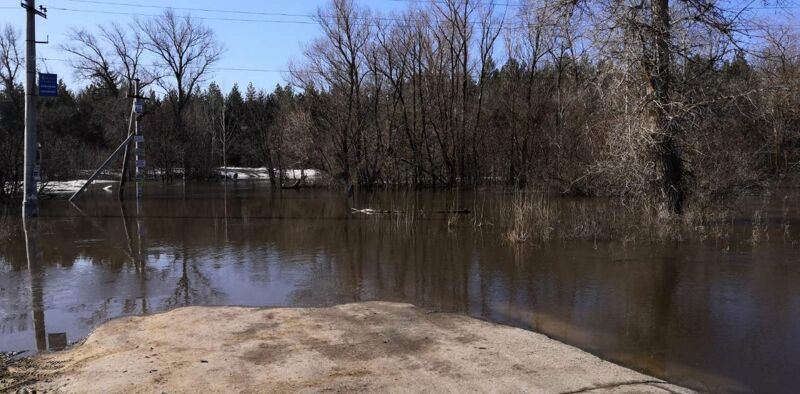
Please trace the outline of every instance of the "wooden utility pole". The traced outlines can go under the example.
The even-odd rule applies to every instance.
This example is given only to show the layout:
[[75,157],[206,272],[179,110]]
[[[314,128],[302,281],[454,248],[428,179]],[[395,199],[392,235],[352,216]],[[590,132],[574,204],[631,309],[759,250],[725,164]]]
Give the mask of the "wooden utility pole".
[[37,132],[36,126],[37,115],[36,70],[36,31],[35,26],[36,16],[46,17],[44,8],[37,10],[35,6],[35,0],[28,0],[20,5],[26,9],[26,59],[25,106],[24,162],[24,185],[23,216],[38,216],[38,211],[36,169],[38,163]]

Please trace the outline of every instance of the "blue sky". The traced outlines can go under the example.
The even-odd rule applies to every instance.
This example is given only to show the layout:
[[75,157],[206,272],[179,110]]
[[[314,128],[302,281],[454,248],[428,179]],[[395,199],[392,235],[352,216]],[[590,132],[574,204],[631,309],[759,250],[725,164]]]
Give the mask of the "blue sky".
[[[64,42],[66,33],[74,26],[92,28],[100,24],[132,22],[137,16],[101,13],[106,12],[148,14],[160,14],[162,9],[141,6],[174,7],[179,13],[189,13],[197,17],[263,20],[272,22],[255,22],[203,19],[203,23],[212,28],[226,50],[217,68],[240,68],[278,70],[285,70],[292,59],[301,60],[303,47],[319,34],[319,29],[310,18],[293,16],[246,14],[216,12],[182,11],[179,7],[269,13],[300,14],[314,14],[317,8],[327,4],[327,0],[231,0],[227,1],[213,0],[109,0],[94,2],[71,0],[37,0],[37,5],[43,5],[48,8],[48,19],[37,19],[37,38],[43,40],[49,35],[50,44],[37,46],[38,58],[67,59],[67,55],[58,49],[58,45]],[[210,77],[227,90],[237,81],[243,89],[250,81],[258,88],[270,90],[278,83],[284,83],[285,72],[254,72],[219,70]],[[20,6],[20,0],[0,0],[0,26],[10,22],[24,35],[25,11]],[[56,72],[69,85],[83,84],[75,79],[71,69],[64,61],[40,61],[40,71]],[[409,2],[390,0],[371,0],[362,3],[383,10],[399,9],[408,6]],[[140,5],[138,7],[97,3],[122,3]],[[81,11],[67,11],[60,8]]]
[[[243,89],[250,81],[258,88],[270,90],[277,84],[283,82],[289,62],[293,60],[302,60],[303,49],[314,37],[319,36],[319,29],[311,18],[302,16],[315,14],[317,8],[328,4],[328,0],[154,0],[37,0],[37,5],[48,6],[48,18],[37,20],[38,39],[43,40],[49,35],[50,44],[37,46],[38,58],[63,59],[69,57],[57,48],[65,39],[65,34],[72,27],[86,27],[91,29],[100,24],[107,24],[115,21],[124,24],[131,22],[140,14],[139,18],[161,13],[165,6],[173,7],[180,13],[191,13],[194,17],[207,18],[201,21],[214,30],[219,40],[227,49],[210,80],[218,82],[225,91],[237,81]],[[20,0],[0,0],[0,25],[10,23],[23,33],[25,13],[20,6]],[[56,72],[70,87],[85,84],[74,78],[72,71],[64,61],[51,60],[40,62],[40,71]],[[790,9],[778,12],[771,10],[755,11],[762,17],[796,24],[800,0],[785,0]],[[360,0],[361,4],[382,12],[403,9],[418,0]],[[269,71],[254,71],[224,70],[227,68],[273,70]],[[492,0],[503,4],[507,3],[516,4],[520,0]],[[180,8],[217,10],[210,12],[180,10]],[[730,4],[739,4],[750,1],[745,0],[730,0]],[[252,14],[235,13],[236,11],[247,12]]]

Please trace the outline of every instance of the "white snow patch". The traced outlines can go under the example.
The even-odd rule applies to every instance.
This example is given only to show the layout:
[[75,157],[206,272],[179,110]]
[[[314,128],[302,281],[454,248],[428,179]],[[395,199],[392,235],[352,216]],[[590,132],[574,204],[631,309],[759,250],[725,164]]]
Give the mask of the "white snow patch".
[[[243,180],[269,180],[269,173],[266,167],[253,168],[245,167],[221,167],[216,170],[219,174],[231,179],[234,178],[234,174],[236,174],[236,179]],[[288,169],[284,171],[284,177],[287,179],[297,179],[301,177],[301,173],[301,169]],[[319,173],[317,170],[311,169],[306,169],[302,171],[307,178],[315,178]]]
[[[54,181],[46,182],[43,191],[45,193],[55,194],[72,193],[80,189],[87,180],[71,180],[69,181]],[[118,183],[118,181],[112,180],[94,180],[90,186],[90,188],[94,185],[102,185],[100,184],[108,185],[103,188],[108,191],[109,188],[113,187],[112,183]]]

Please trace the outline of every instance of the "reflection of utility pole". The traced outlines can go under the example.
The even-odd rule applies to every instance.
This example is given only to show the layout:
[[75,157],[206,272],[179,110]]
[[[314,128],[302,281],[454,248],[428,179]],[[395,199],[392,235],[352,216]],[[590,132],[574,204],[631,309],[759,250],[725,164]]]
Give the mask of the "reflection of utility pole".
[[38,220],[35,218],[23,218],[23,223],[26,245],[26,254],[30,278],[31,298],[36,345],[39,352],[47,350],[44,314],[43,295],[43,285],[42,281],[43,271],[41,252],[38,241]]
[[132,241],[130,235],[127,219],[127,213],[125,207],[124,202],[120,202],[121,217],[124,231],[126,239],[126,244],[128,249],[128,253],[131,258],[134,265],[136,271],[139,272],[140,267],[138,262],[140,262],[134,251]]
[[144,233],[141,218],[141,216],[137,216],[136,222],[137,228],[137,242],[138,246],[134,253],[131,237],[128,230],[127,211],[125,208],[124,202],[120,202],[121,213],[127,241],[131,256],[133,255],[135,267],[139,277],[142,314],[148,314],[147,303],[146,272],[145,265],[146,257],[143,253],[143,242],[142,237]]
[[228,223],[227,200],[227,174],[226,176],[226,180],[224,184],[223,198],[223,202],[224,227],[225,240],[226,244],[229,240],[228,233]]
[[144,217],[144,213],[141,199],[137,199],[136,205],[137,214],[136,218],[137,238],[137,252],[136,254],[139,260],[140,272],[140,284],[142,300],[142,313],[147,314],[146,276],[147,250],[145,246],[145,237],[146,231],[143,218]]
[[37,163],[37,139],[36,120],[37,110],[35,86],[36,78],[36,40],[35,17],[40,16],[46,18],[45,10],[42,6],[38,11],[35,7],[35,0],[28,0],[20,5],[27,11],[26,28],[26,69],[25,100],[24,171],[24,183],[23,216],[38,216],[37,189],[36,181],[34,177],[35,167]]

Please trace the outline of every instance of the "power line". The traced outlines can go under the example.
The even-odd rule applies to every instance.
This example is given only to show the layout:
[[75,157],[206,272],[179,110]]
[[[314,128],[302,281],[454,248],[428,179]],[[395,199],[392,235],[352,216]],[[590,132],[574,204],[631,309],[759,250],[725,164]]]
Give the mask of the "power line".
[[[231,9],[184,7],[178,7],[120,2],[96,0],[62,0],[71,2],[104,5],[121,6],[138,8],[159,9],[170,9],[188,11],[214,13],[224,13],[248,15],[254,15],[275,16],[309,18],[315,19],[320,17],[329,18],[339,18],[336,16],[328,15],[304,14],[277,12],[269,12]],[[158,16],[149,14],[118,12],[120,11],[81,10],[62,7],[51,7],[50,8],[64,11],[87,12],[142,16]],[[750,10],[777,10],[800,9],[800,6],[778,5],[773,6],[747,7]],[[472,4],[481,5],[515,7],[525,7],[525,4],[494,2],[483,3],[477,2]],[[234,19],[203,17],[195,17],[199,19],[228,20],[235,21],[273,22],[265,20]],[[374,17],[372,18],[390,21],[405,21],[398,18]],[[412,3],[417,2],[420,0],[389,0],[395,2]],[[311,23],[303,21],[275,21],[275,23]],[[0,6],[0,9],[15,9],[18,7],[8,6]],[[433,3],[446,4],[448,2],[434,0]]]
[[[284,24],[292,24],[315,25],[319,23],[314,21],[279,20],[269,19],[230,18],[220,17],[214,17],[192,16],[193,18],[203,20],[213,20],[237,22],[271,23]],[[130,12],[78,9],[52,6],[48,9],[63,11],[81,13],[90,13],[116,15],[138,16],[147,17],[159,17],[162,15],[156,14],[150,14]],[[529,28],[532,25],[522,24],[518,24],[510,25],[506,24],[501,27],[505,30],[516,30]],[[384,20],[406,23],[414,19],[408,20],[396,18],[381,18]],[[781,25],[772,24],[772,26],[797,27],[800,25],[793,25],[789,24]],[[361,26],[367,26],[378,27],[375,23],[362,23]],[[163,6],[148,6],[153,8],[170,9],[172,7]],[[468,24],[478,24],[483,22],[477,21],[467,21]],[[114,4],[122,5],[130,3],[109,3]],[[241,11],[241,13],[251,13],[248,11]],[[760,25],[749,24],[751,27]],[[309,14],[304,17],[312,17]],[[68,0],[72,2],[77,0]],[[81,0],[85,2],[90,0]],[[302,14],[294,14],[300,16]],[[439,20],[431,20],[435,22]]]
[[[147,4],[139,4],[133,3],[98,0],[63,0],[72,2],[81,3],[132,7],[139,8],[162,9],[170,9],[188,11],[216,13],[225,13],[251,15],[277,16],[310,18],[314,19],[319,17],[332,18],[338,18],[338,16],[332,15],[303,14],[276,12],[269,12],[235,9],[207,8],[185,7],[177,7]],[[798,9],[800,6],[778,5],[773,6],[747,7],[750,10],[765,10]],[[472,3],[478,5],[501,6],[524,7],[527,5],[520,3],[503,3],[490,1],[489,3],[477,2]],[[390,18],[374,17],[381,20],[397,21],[402,20],[397,18]],[[396,2],[415,2],[420,0],[390,0]],[[432,0],[435,3],[447,4],[447,1],[437,0]]]
[[[294,21],[262,19],[229,18],[213,17],[194,17],[200,19],[246,22],[271,23],[300,24],[316,24],[316,22],[306,21]],[[162,15],[128,12],[97,10],[88,10],[58,7],[50,7],[50,9],[64,11],[82,13],[94,13],[118,15],[142,16],[151,17],[158,17]],[[227,12],[232,13],[292,16],[304,16],[308,17],[311,15],[280,13],[262,13],[251,11],[244,11],[213,9],[189,8],[173,8],[176,9],[191,10],[207,12]],[[216,67],[212,70],[219,71],[234,71],[251,72],[280,73],[291,72],[291,70],[254,68],[234,68]],[[69,1],[112,5],[119,5],[135,7],[143,7],[165,9],[171,9],[167,6],[141,5],[129,3],[120,3],[108,1],[96,0],[66,0]],[[753,30],[753,26],[760,27],[760,25],[752,23],[745,25],[740,25],[746,30]],[[513,29],[511,28],[522,29],[529,27],[529,25],[518,25],[515,27],[507,26],[504,28]],[[41,60],[61,61],[68,62],[66,59],[45,58]],[[784,25],[778,25],[785,27],[800,27],[800,25],[795,25],[788,24]],[[396,21],[408,22],[406,20],[392,18],[387,18]],[[15,7],[0,7],[1,8],[17,8]],[[395,1],[407,1],[405,0],[392,0]]]
[[[249,22],[272,23],[295,24],[304,24],[315,25],[318,23],[311,21],[294,21],[280,20],[258,19],[229,18],[215,17],[199,17],[193,16],[193,18],[203,20],[215,20],[239,22]],[[159,17],[162,15],[154,14],[150,14],[127,12],[114,11],[94,10],[77,9],[60,7],[55,7],[51,6],[47,9],[53,10],[82,13],[91,13],[102,14],[135,16],[154,17]]]
[[[251,72],[274,73],[286,73],[291,72],[294,70],[284,69],[278,69],[256,68],[248,68],[226,67],[211,67],[207,69],[210,71],[232,71]],[[54,61],[68,63],[73,61],[69,59],[57,58],[46,58],[40,57],[39,60],[46,61]],[[148,64],[144,66],[156,67],[161,65],[155,64]],[[301,72],[307,72],[306,70]]]
[[[252,15],[279,16],[288,17],[305,18],[312,19],[309,21],[287,20],[255,19],[233,18],[202,16],[192,16],[192,18],[204,20],[238,21],[245,22],[277,23],[292,24],[301,24],[316,25],[319,18],[337,20],[342,18],[334,15],[306,14],[249,11],[218,9],[213,9],[148,5],[144,5],[128,3],[119,3],[95,0],[64,0],[74,2],[89,3],[153,9],[193,11],[200,12],[212,12]],[[132,12],[78,9],[72,8],[51,6],[50,9],[63,11],[135,16],[154,17],[158,17],[162,15]],[[377,21],[400,22],[404,23],[411,22],[424,22],[420,19],[408,18],[409,19],[386,17],[372,15],[363,17],[355,16],[349,16],[353,19],[367,21]],[[378,26],[374,23],[360,23],[361,26]],[[479,21],[468,21],[467,24],[477,24],[482,23]]]
[[257,15],[273,16],[296,17],[315,17],[315,15],[307,14],[300,14],[276,12],[246,11],[241,10],[221,9],[200,8],[186,7],[177,7],[141,4],[118,2],[95,0],[64,0],[67,1],[81,3],[86,3],[106,5],[122,6],[140,8],[165,9],[169,9],[186,11],[205,12],[228,13],[234,14]]
[[[278,16],[287,17],[308,18],[314,20],[321,18],[330,19],[340,19],[340,16],[309,13],[300,14],[296,13],[270,12],[229,9],[207,8],[179,7],[129,3],[97,0],[62,0],[71,2],[121,6],[139,8],[188,11],[214,13],[223,13],[249,15]],[[379,20],[384,21],[407,22],[408,20],[400,18],[385,17],[372,15],[364,17],[350,16],[357,20]],[[209,17],[206,18],[198,17],[200,19],[217,19]],[[298,21],[298,23],[309,23],[304,21]],[[480,23],[472,21],[468,23]],[[412,18],[413,21],[420,21]]]
[[[238,22],[271,23],[288,24],[318,25],[317,21],[276,20],[270,19],[225,18],[223,17],[214,17],[192,16],[192,18],[202,20],[212,20]],[[79,9],[49,6],[49,10],[54,10],[81,13],[90,13],[114,15],[139,16],[146,17],[158,17],[163,16],[158,14],[150,14],[131,12],[112,11]],[[380,20],[404,23],[402,26],[413,27],[413,25],[406,25],[407,22],[420,21],[412,19],[407,20],[396,18],[355,18],[365,20]],[[374,23],[359,23],[354,25],[373,27],[379,27]],[[506,25],[503,29],[517,29],[526,28],[523,26],[510,26]],[[478,24],[483,22],[475,21],[467,21],[468,24]],[[336,18],[331,16],[321,16],[325,18]],[[160,7],[164,9],[168,9],[171,7]],[[317,16],[312,17],[317,19]],[[437,20],[431,20],[435,21],[442,22]]]
[[[472,3],[476,5],[507,7],[516,7],[523,8],[527,6],[527,5],[521,2],[524,0],[519,0],[522,1],[518,3],[490,1],[486,2],[476,1]],[[800,6],[784,6],[777,5],[773,6],[749,7],[746,9],[757,10],[784,9],[800,9]],[[441,4],[449,4],[448,1],[442,0],[391,0],[389,1],[404,3],[422,3],[431,2]]]

